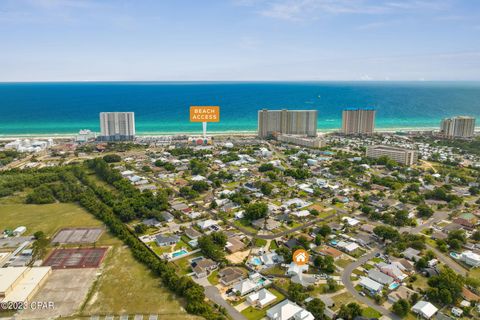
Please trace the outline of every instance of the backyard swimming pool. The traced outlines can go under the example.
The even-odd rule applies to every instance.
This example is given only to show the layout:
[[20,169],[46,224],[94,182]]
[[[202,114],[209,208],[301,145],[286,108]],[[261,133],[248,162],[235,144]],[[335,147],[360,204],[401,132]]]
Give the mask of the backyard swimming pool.
[[177,251],[176,251],[171,254],[172,256],[172,258],[176,258],[177,257],[185,254],[189,252],[188,251],[184,249],[182,249]]
[[256,266],[260,266],[262,263],[261,259],[258,257],[254,257],[251,259],[251,263]]

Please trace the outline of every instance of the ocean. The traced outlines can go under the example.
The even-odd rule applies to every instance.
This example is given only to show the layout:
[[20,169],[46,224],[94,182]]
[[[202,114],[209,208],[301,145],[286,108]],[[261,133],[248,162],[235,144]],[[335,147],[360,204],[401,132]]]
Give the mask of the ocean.
[[99,130],[99,111],[135,111],[137,135],[146,135],[177,133],[201,133],[201,123],[189,123],[189,106],[194,105],[218,105],[221,109],[220,122],[208,124],[208,132],[251,132],[257,129],[257,110],[262,109],[317,109],[319,116],[318,123],[319,131],[337,130],[341,125],[341,110],[350,107],[373,107],[377,110],[376,128],[381,130],[438,128],[441,118],[456,115],[468,115],[480,117],[480,82],[417,82],[83,82],[61,83],[0,83],[0,136],[27,135],[71,135],[82,129]]

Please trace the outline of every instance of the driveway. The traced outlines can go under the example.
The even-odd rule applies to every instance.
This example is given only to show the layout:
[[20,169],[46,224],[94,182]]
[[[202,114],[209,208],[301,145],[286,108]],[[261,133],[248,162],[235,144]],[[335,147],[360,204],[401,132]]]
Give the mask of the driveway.
[[206,297],[218,305],[219,305],[225,308],[230,317],[235,320],[246,320],[246,318],[242,314],[226,301],[224,300],[219,291],[216,287],[210,285],[210,286],[205,287],[205,293]]

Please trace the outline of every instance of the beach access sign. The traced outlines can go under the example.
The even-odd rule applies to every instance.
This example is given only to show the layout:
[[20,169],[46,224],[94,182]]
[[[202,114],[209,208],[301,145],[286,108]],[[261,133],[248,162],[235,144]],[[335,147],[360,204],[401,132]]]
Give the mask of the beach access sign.
[[220,120],[220,107],[218,106],[191,106],[190,109],[190,121],[193,122],[219,122]]

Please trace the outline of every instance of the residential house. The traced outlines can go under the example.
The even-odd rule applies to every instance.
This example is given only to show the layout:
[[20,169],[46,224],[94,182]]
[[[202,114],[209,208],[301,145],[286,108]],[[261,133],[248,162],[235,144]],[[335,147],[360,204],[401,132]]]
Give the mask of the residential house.
[[174,245],[180,241],[180,237],[176,235],[167,236],[165,235],[157,235],[155,238],[155,240],[159,247],[160,246],[167,246]]
[[429,302],[425,301],[418,301],[412,308],[412,312],[426,319],[429,319],[433,317],[438,310],[434,305]]
[[464,263],[472,267],[476,267],[480,266],[480,255],[475,253],[471,251],[465,251],[461,254],[460,259],[461,261],[466,262]]
[[198,220],[197,225],[201,230],[205,230],[217,225],[217,222],[215,220],[207,219],[208,220],[199,221]]
[[394,291],[388,294],[388,301],[393,304],[397,302],[401,299],[403,299],[409,301],[411,296],[416,292],[412,290],[405,286],[400,286]]
[[402,252],[403,256],[407,259],[411,261],[417,261],[421,258],[420,255],[420,251],[412,248],[408,248]]
[[337,243],[337,247],[344,251],[344,252],[351,253],[360,248],[361,247],[357,244],[353,242],[338,241],[340,242]]
[[197,278],[203,278],[209,275],[211,271],[217,269],[218,265],[217,263],[210,259],[202,259],[202,260],[194,262],[194,264],[192,268]]
[[314,316],[308,311],[291,301],[287,299],[270,308],[267,312],[267,318],[270,320],[315,320]]
[[170,213],[166,211],[162,211],[161,214],[160,214],[165,222],[170,222],[174,220],[174,216]]
[[228,252],[233,253],[240,251],[245,247],[245,245],[239,237],[230,237],[229,239],[228,237],[227,243],[225,246],[225,248]]
[[343,257],[343,252],[340,251],[332,247],[328,246],[323,246],[320,248],[315,250],[319,253],[326,256],[330,256],[335,260],[339,259],[339,258]]
[[361,277],[359,284],[361,287],[368,291],[369,294],[373,296],[374,295],[378,294],[382,291],[383,287],[383,285],[367,277]]
[[150,218],[152,219],[146,219],[142,221],[142,225],[143,224],[149,227],[161,227],[162,224],[156,219],[154,218]]
[[225,286],[228,286],[244,278],[244,272],[237,268],[232,267],[228,267],[219,271],[220,282]]
[[187,237],[193,240],[195,240],[199,238],[202,234],[193,228],[189,227],[191,228],[184,229],[186,230],[184,232]]
[[393,278],[386,274],[375,269],[372,269],[368,271],[368,277],[373,280],[381,284],[385,285],[389,285],[394,282],[394,278]]
[[402,281],[409,276],[405,275],[402,271],[403,267],[403,265],[399,263],[391,263],[387,264],[383,262],[377,264],[377,266],[380,270],[383,273],[388,275],[397,281]]
[[256,307],[262,308],[276,300],[276,296],[268,290],[264,288],[262,288],[262,289],[247,296],[247,302]]

